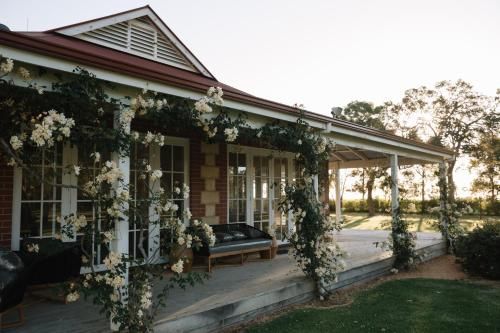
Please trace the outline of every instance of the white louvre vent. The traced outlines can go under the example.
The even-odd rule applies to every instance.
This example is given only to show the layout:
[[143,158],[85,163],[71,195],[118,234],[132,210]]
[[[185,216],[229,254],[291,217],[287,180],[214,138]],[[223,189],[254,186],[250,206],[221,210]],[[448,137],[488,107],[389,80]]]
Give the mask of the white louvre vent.
[[130,53],[139,56],[191,71],[196,71],[195,67],[188,60],[168,38],[145,16],[124,22],[118,23],[82,33],[76,36],[76,37],[98,44]]

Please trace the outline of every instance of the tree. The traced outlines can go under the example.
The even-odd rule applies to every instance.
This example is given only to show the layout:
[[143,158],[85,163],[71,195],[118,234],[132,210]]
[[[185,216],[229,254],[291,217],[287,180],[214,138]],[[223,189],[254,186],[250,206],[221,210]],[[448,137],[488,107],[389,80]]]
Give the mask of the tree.
[[430,143],[443,146],[452,150],[455,154],[452,160],[450,160],[447,175],[449,186],[449,201],[454,201],[456,189],[453,174],[457,158],[468,151],[476,142],[486,121],[498,124],[498,116],[495,112],[499,101],[476,92],[471,84],[460,79],[455,82],[447,81],[438,82],[432,90],[424,86],[407,90],[400,103],[386,103],[386,109],[389,123],[391,128],[401,135],[414,131],[419,137],[424,138]]
[[[346,120],[357,124],[377,129],[384,130],[386,127],[383,121],[384,119],[384,106],[375,106],[371,103],[363,101],[353,101],[346,106],[338,117],[340,119]],[[373,191],[376,185],[376,180],[380,178],[386,174],[386,169],[375,167],[369,167],[371,168],[356,169],[352,171],[351,176],[361,177],[360,181],[354,185],[354,189],[360,191],[364,196],[365,192],[367,196],[367,204],[369,216],[375,216],[375,210],[373,198]]]
[[487,129],[481,136],[480,140],[470,152],[471,159],[470,164],[472,168],[477,170],[478,174],[476,178],[473,181],[471,191],[478,193],[486,193],[489,197],[492,209],[494,209],[497,200],[497,196],[500,191],[500,138],[496,132]]

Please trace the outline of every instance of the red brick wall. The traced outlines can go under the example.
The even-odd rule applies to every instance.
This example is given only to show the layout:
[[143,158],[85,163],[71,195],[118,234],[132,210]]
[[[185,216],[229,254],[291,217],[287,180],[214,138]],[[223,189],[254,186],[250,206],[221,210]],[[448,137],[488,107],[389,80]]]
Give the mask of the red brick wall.
[[13,168],[8,166],[0,161],[0,246],[10,248],[11,246],[11,237],[12,215],[13,182]]

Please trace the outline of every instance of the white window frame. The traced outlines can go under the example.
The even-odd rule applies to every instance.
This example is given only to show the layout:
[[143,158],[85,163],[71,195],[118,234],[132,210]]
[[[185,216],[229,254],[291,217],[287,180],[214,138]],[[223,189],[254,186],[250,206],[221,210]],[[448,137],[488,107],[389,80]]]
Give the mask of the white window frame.
[[[292,183],[295,177],[294,158],[294,154],[290,152],[283,152],[269,149],[235,145],[227,145],[227,157],[226,170],[229,170],[229,153],[245,154],[247,162],[246,166],[247,170],[246,177],[246,223],[249,225],[254,226],[253,206],[253,182],[254,178],[253,171],[253,156],[266,157],[270,157],[269,162],[269,185],[270,185],[268,198],[269,202],[269,227],[274,227],[274,212],[273,208],[274,192],[271,188],[274,176],[274,157],[287,158],[288,162],[288,167],[289,173],[287,179],[289,183]],[[229,172],[227,172],[227,176],[226,183],[228,195],[227,198],[227,223],[229,223]],[[289,213],[287,218],[288,232],[293,232],[293,226],[291,213]],[[278,243],[289,243],[286,241],[278,240]]]
[[[14,168],[13,189],[12,220],[11,249],[17,252],[20,248],[21,210],[23,170],[19,167]],[[184,150],[184,183],[189,186],[190,155],[189,146],[189,139],[183,138],[166,136],[164,141],[166,145],[182,146]],[[73,188],[63,188],[61,195],[61,216],[66,216],[72,213],[77,213],[77,190]],[[63,147],[63,152],[62,163],[63,169],[69,165],[78,165],[78,151],[76,147],[68,144]],[[160,169],[160,147],[156,145],[151,145],[149,153],[150,162],[153,169]],[[77,185],[77,179],[73,174],[63,173],[63,183],[73,185]],[[152,238],[159,234],[159,227],[155,232],[150,224],[149,245],[155,245],[151,242]],[[97,270],[105,270],[104,264],[93,266]],[[189,198],[184,200],[184,207],[189,209]],[[83,267],[81,273],[87,273],[91,269]],[[74,241],[74,239],[63,239],[63,241]],[[148,249],[150,254],[154,250]],[[150,207],[150,215],[153,209]],[[185,218],[184,222],[189,223]]]

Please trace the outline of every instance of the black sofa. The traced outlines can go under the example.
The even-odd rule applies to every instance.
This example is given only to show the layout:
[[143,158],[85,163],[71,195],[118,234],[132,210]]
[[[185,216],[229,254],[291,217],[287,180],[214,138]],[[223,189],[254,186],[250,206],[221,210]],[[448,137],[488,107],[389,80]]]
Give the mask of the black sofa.
[[[58,240],[48,239],[26,238],[21,242],[21,250],[17,253],[22,260],[24,264],[28,278],[28,285],[47,284],[64,282],[79,276],[82,262],[82,253],[79,246],[76,242],[62,242]],[[26,250],[26,244],[37,244],[39,247],[39,253],[31,253]]]
[[205,242],[202,247],[194,250],[194,256],[207,258],[208,264],[208,271],[211,272],[211,260],[215,258],[236,255],[241,255],[241,263],[243,263],[243,255],[249,253],[260,252],[262,257],[270,259],[271,255],[272,237],[267,233],[245,223],[233,223],[227,224],[212,225],[213,230],[216,237],[216,242],[214,246],[209,246]]

